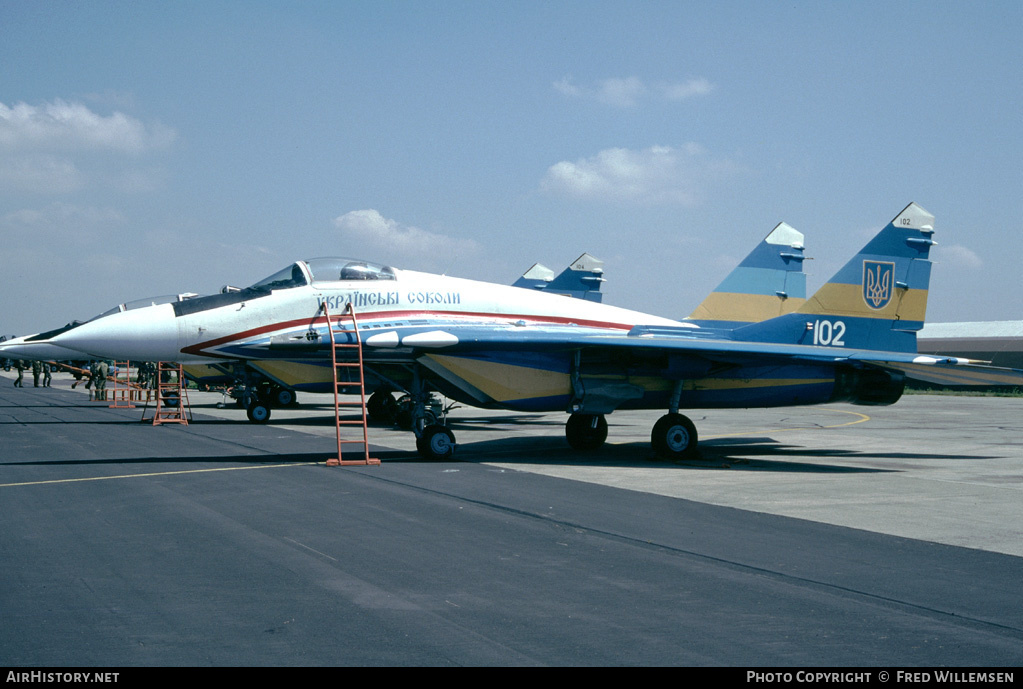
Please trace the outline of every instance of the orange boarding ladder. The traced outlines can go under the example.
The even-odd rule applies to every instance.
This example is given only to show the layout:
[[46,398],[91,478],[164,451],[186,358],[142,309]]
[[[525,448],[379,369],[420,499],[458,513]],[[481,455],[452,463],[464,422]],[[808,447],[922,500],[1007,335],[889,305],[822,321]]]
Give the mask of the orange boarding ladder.
[[[352,305],[348,303],[343,312],[337,319],[337,331],[332,323],[326,302],[320,306],[326,318],[331,345],[334,385],[334,398],[337,446],[337,457],[328,459],[327,466],[339,466],[380,464],[380,460],[369,456],[368,427],[361,338],[356,317]],[[344,460],[342,454],[342,444],[363,444],[363,459],[353,460]],[[342,383],[346,388],[358,384],[360,401],[341,401],[339,393]],[[341,425],[354,426],[362,426],[362,439],[342,439]],[[359,406],[361,413],[361,420],[341,420],[341,406],[352,407]],[[357,354],[357,363],[352,361],[352,357],[343,357],[344,350],[354,350]],[[335,333],[344,336],[343,342],[338,342]],[[350,327],[345,327],[345,320],[350,321]]]
[[161,361],[157,363],[156,409],[152,421],[153,426],[169,423],[179,423],[187,425],[191,416],[190,406],[187,395],[187,389],[184,383],[183,367],[179,364]]
[[[112,380],[113,384],[110,390],[113,396],[112,403],[108,405],[111,408],[125,408],[130,409],[136,407],[133,403],[133,390],[130,380],[130,361],[114,361],[114,366]],[[123,371],[125,378],[124,383],[120,385],[120,378],[118,373]]]

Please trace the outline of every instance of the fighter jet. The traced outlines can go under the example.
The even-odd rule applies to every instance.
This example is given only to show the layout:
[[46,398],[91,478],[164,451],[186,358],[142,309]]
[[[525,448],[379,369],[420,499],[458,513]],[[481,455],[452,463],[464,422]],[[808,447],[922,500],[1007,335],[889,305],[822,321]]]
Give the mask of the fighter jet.
[[433,390],[470,406],[540,412],[567,411],[566,437],[573,448],[592,449],[602,445],[607,435],[606,415],[620,409],[666,409],[650,435],[656,453],[669,458],[691,457],[697,448],[697,430],[681,409],[794,406],[841,401],[882,406],[899,400],[906,379],[954,375],[963,382],[1023,384],[1023,371],[991,368],[967,359],[917,355],[916,332],[923,326],[930,275],[934,215],[911,203],[815,294],[790,313],[736,327],[713,327],[520,288],[411,271],[350,259],[301,260],[242,291],[124,312],[74,328],[53,338],[58,345],[104,357],[187,362],[208,360],[321,361],[330,356],[330,327],[338,340],[355,344],[338,315],[350,309],[359,315],[361,344],[367,375],[408,391],[415,401],[414,428],[420,453],[429,458],[448,458],[455,450],[454,433],[442,423],[425,423],[424,409]]
[[[804,236],[785,223],[779,223],[695,310],[690,318],[702,319],[695,322],[706,327],[735,327],[777,316],[792,310],[806,299],[806,279],[802,271]],[[249,360],[243,363],[219,362],[215,365],[218,370],[235,370],[238,383],[259,393],[245,404],[250,421],[266,422],[273,406],[283,406],[280,396],[288,393],[293,400],[295,391],[316,392],[331,392],[334,381],[330,359],[275,359]],[[584,253],[556,278],[553,271],[536,262],[513,286],[601,302],[599,288],[603,280],[603,262]],[[369,378],[372,395],[369,408],[374,419],[388,420],[393,416],[395,404],[390,392],[401,389],[395,382],[380,379],[371,372]],[[193,373],[197,367],[186,365],[186,373]]]

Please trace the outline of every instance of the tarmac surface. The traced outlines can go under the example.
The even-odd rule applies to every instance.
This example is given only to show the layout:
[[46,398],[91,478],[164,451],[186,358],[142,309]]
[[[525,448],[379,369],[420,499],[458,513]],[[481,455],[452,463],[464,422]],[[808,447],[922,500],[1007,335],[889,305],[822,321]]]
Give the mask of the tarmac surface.
[[699,459],[670,464],[653,459],[648,434],[659,412],[620,412],[609,416],[609,443],[597,452],[577,454],[564,442],[564,414],[527,415],[459,408],[449,418],[460,445],[454,462],[420,461],[410,432],[371,427],[370,441],[381,466],[331,468],[323,464],[336,450],[328,396],[301,395],[298,407],[274,410],[270,425],[254,426],[217,394],[191,392],[193,423],[155,427],[140,422],[143,409],[116,409],[90,401],[66,374],[55,374],[52,388],[12,388],[13,373],[0,372],[0,666],[572,665],[857,666],[1019,666],[1023,661],[1023,398],[910,396],[884,409],[852,406],[692,412],[702,438]]

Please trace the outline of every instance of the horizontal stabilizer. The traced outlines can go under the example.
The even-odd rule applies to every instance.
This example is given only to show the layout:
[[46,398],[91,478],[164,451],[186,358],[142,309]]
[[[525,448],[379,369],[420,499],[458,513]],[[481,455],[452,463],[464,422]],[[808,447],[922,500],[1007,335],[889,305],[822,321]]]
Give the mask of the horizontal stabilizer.
[[900,373],[911,379],[944,386],[982,387],[995,386],[1008,386],[1023,387],[1023,370],[985,366],[973,360],[951,357],[938,357],[922,355],[908,362],[881,361],[860,359],[865,363]]

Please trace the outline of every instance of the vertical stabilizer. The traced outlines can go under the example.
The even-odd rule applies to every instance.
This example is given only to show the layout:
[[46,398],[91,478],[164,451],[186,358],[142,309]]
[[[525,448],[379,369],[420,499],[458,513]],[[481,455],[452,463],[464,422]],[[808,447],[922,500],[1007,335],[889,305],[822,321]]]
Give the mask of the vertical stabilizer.
[[534,263],[524,274],[513,283],[513,286],[531,289],[544,290],[554,278],[554,271],[539,263]]
[[604,280],[603,275],[604,262],[584,252],[553,280],[546,290],[596,302],[601,302],[602,298],[600,291],[601,284]]
[[928,257],[933,241],[934,216],[912,202],[870,241],[865,247],[793,314],[736,331],[736,338],[815,345],[896,351],[916,351],[916,332],[921,329],[925,318],[931,263]]
[[602,302],[601,283],[605,281],[603,277],[603,262],[585,252],[569,265],[566,269],[555,277],[553,271],[539,263],[535,264],[513,283],[513,286],[538,290],[598,302]]
[[803,271],[804,251],[804,235],[782,221],[775,227],[687,318],[702,326],[734,328],[790,313],[802,305],[806,297],[806,277]]

